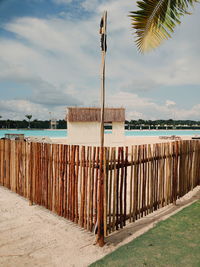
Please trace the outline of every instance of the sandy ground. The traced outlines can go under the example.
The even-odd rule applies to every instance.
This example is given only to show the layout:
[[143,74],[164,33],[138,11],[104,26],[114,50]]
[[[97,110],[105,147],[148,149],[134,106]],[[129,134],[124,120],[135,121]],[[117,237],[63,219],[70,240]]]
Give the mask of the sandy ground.
[[63,218],[59,217],[42,207],[35,205],[30,207],[27,200],[0,186],[0,266],[6,267],[41,266],[57,266],[61,267],[76,266],[86,266],[114,250],[120,246],[132,240],[154,226],[160,221],[165,219],[200,198],[200,187],[198,187],[178,201],[176,206],[170,205],[157,211],[134,223],[129,224],[123,229],[106,238],[106,245],[102,248],[93,245],[94,239],[93,234],[87,232]]
[[[105,145],[106,146],[128,146],[133,145],[148,144],[161,143],[174,141],[171,139],[162,139],[157,136],[125,136],[124,139],[124,143],[119,143],[112,144],[107,142]],[[51,138],[51,139],[53,143],[68,144],[68,140],[66,136],[65,138]],[[191,137],[193,136],[180,136],[182,140],[191,140]],[[81,144],[84,145],[90,145],[88,144]],[[97,144],[96,144],[97,146],[99,145]]]

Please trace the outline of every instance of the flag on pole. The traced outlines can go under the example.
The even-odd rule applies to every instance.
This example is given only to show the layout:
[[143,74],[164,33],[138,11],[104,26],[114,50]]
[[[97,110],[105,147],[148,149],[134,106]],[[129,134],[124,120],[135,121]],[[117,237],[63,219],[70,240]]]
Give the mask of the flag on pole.
[[107,40],[106,27],[106,22],[107,16],[106,11],[101,19],[100,26],[101,43],[101,50],[105,52],[107,51],[107,42],[106,38]]

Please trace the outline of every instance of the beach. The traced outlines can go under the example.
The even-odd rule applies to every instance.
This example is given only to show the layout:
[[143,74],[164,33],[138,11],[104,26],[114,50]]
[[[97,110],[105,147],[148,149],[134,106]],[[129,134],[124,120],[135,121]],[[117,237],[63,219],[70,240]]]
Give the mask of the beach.
[[[124,136],[124,142],[116,143],[112,143],[112,141],[109,137],[108,140],[106,137],[105,142],[105,146],[127,146],[136,145],[149,144],[164,143],[172,141],[174,141],[174,139],[163,139],[158,136]],[[65,138],[51,138],[53,144],[54,143],[65,144],[69,144],[67,137],[63,137]],[[181,137],[180,135],[181,140],[191,140],[192,136],[186,135],[182,135]],[[80,142],[80,145],[84,145],[89,146],[89,144],[83,143],[81,144]],[[97,146],[99,145],[97,144],[92,144]]]
[[106,255],[122,245],[127,243],[155,226],[158,222],[166,219],[200,198],[200,186],[197,187],[178,201],[176,206],[171,204],[150,214],[134,223],[130,223],[123,229],[118,231],[106,238],[106,244],[103,248],[93,245],[95,240],[94,235],[82,229],[74,224],[63,218],[58,216],[44,208],[37,205],[29,206],[29,202],[25,199],[1,186],[0,187],[0,266],[8,267],[17,266],[23,267],[28,266],[54,267],[58,266],[63,267],[69,266],[80,267],[85,267]]

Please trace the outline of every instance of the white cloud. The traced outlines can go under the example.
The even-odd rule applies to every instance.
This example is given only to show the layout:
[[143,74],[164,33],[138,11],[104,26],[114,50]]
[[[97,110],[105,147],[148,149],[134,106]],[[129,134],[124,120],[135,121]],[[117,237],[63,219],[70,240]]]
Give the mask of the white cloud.
[[155,103],[152,99],[140,97],[136,94],[128,92],[120,92],[114,95],[109,95],[107,98],[107,106],[118,107],[126,107],[126,118],[130,120],[131,119],[153,119],[151,120],[158,119],[169,119],[173,118],[178,119],[188,119],[199,120],[200,116],[200,104],[192,106],[191,108],[185,109],[177,107],[175,101],[168,100],[162,104]]
[[26,114],[32,114],[34,120],[35,119],[48,120],[50,117],[50,113],[51,111],[51,116],[56,118],[59,119],[65,119],[66,115],[66,106],[50,106],[52,107],[41,105],[43,104],[34,103],[28,100],[19,99],[17,100],[0,100],[0,114],[2,117],[2,119],[14,119],[18,120],[18,119],[22,120],[24,119]]
[[186,119],[190,119],[192,118],[194,120],[198,120],[199,122],[200,114],[200,104],[196,105],[195,104],[192,108],[188,109],[177,109],[174,111],[174,115],[176,119],[182,119],[182,118]]
[[34,118],[41,119],[45,119],[48,115],[48,109],[40,105],[29,102],[31,101],[23,100],[0,100],[0,112],[3,119],[23,119],[25,116],[25,114],[32,114],[33,116],[33,120]]
[[130,118],[132,113],[133,114],[137,114],[137,118],[139,114],[140,114],[142,118],[148,119],[146,118],[154,119],[157,117],[162,116],[166,118],[168,117],[169,113],[169,111],[165,105],[160,105],[156,103],[151,99],[140,97],[136,94],[128,92],[120,92],[113,95],[109,95],[107,98],[107,105],[110,106],[115,107],[122,106],[120,107],[125,107],[127,111],[126,113],[128,118]]
[[147,78],[148,79],[142,80],[144,79],[133,79],[131,82],[127,83],[121,85],[120,89],[121,91],[130,92],[144,92],[144,93],[152,90],[158,87],[160,85],[158,84],[152,80]]
[[144,119],[145,117],[145,115],[143,113],[135,111],[131,111],[127,112],[126,110],[126,120],[133,120]]
[[165,104],[168,108],[173,107],[176,105],[176,102],[175,102],[171,100],[166,100]]
[[37,81],[39,82],[35,83],[36,88],[34,88],[33,95],[30,99],[32,102],[44,105],[52,108],[52,106],[78,106],[82,105],[82,102],[72,95],[71,90],[70,88],[69,93],[68,94],[68,90],[63,90],[52,85],[44,81]]
[[[161,97],[162,103],[158,104],[156,99],[151,99],[140,97],[135,93],[148,92],[159,86],[194,85],[200,85],[200,56],[198,52],[200,43],[198,32],[199,18],[191,16],[185,22],[177,31],[172,40],[168,41],[155,52],[143,56],[138,54],[134,42],[130,21],[128,17],[129,11],[135,9],[136,3],[129,0],[116,0],[104,1],[100,4],[95,0],[86,0],[81,5],[86,9],[94,12],[92,16],[80,20],[76,19],[72,21],[66,16],[62,18],[51,18],[42,19],[31,17],[18,18],[6,24],[4,28],[14,34],[17,38],[7,39],[1,36],[0,43],[0,81],[7,80],[22,84],[26,83],[33,93],[27,105],[31,105],[44,108],[37,110],[38,117],[40,112],[47,115],[49,106],[61,117],[63,105],[72,104],[97,105],[99,102],[101,57],[99,39],[99,22],[103,11],[108,9],[108,51],[106,61],[106,86],[107,104],[126,107],[129,115],[140,116],[147,118],[169,117],[169,100]],[[199,107],[197,106],[182,110],[176,105],[177,116],[197,116]],[[63,0],[53,0],[59,4],[72,2]],[[193,28],[194,22],[197,26]]]
[[89,11],[93,11],[98,7],[99,1],[97,0],[85,0],[85,1],[81,3],[81,5],[85,10]]

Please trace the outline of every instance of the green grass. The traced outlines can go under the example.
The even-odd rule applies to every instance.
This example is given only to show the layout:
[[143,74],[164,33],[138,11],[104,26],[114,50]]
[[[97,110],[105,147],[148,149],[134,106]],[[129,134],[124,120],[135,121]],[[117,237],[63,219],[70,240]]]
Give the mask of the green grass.
[[143,266],[150,266],[154,267],[159,266],[178,266],[185,267],[189,266],[200,267],[200,201],[198,201],[166,220],[158,223],[156,227],[129,243],[121,247],[112,253],[106,256],[102,259],[89,266],[93,267],[98,266],[111,266],[113,267],[134,266],[138,267]]

